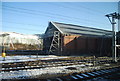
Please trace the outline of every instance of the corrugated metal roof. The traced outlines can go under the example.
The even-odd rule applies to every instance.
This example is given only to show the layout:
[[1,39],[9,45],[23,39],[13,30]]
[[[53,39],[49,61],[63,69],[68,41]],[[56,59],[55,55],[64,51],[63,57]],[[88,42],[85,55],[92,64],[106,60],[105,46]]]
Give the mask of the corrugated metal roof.
[[63,34],[69,34],[82,35],[112,35],[112,32],[107,30],[100,29],[88,27],[75,25],[69,24],[60,23],[56,22],[50,22]]

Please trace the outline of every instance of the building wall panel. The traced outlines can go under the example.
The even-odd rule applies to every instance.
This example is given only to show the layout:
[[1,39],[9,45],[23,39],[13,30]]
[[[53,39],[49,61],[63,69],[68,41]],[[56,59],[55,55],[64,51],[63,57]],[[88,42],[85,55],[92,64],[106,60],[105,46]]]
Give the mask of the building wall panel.
[[91,37],[77,36],[64,36],[64,41],[63,39],[64,44],[63,49],[63,54],[70,55],[81,55],[85,54],[92,55],[101,55],[99,54],[103,55],[107,54],[106,55],[108,54],[109,56],[111,52],[111,47],[110,49],[111,45],[111,38],[105,38],[95,37]]

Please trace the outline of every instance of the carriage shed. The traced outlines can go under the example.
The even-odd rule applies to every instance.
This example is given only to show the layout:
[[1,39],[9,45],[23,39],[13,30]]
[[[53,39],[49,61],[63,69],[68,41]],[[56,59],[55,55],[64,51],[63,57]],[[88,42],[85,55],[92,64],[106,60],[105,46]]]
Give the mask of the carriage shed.
[[112,32],[107,30],[99,29],[88,27],[75,25],[62,23],[56,22],[49,22],[49,24],[45,32],[44,38],[43,41],[43,49],[46,53],[47,54],[61,55],[78,56],[89,56],[93,55],[98,56],[111,56],[112,50]]

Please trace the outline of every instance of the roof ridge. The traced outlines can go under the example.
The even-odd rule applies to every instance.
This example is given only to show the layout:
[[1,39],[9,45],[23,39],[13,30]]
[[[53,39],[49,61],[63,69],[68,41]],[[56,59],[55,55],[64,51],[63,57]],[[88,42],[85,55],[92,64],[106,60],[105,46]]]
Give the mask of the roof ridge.
[[112,32],[110,30],[106,30],[97,28],[91,27],[82,26],[78,25],[70,24],[63,23],[51,21],[51,22],[61,24],[66,25],[75,26],[79,27],[92,29],[104,31],[108,32]]

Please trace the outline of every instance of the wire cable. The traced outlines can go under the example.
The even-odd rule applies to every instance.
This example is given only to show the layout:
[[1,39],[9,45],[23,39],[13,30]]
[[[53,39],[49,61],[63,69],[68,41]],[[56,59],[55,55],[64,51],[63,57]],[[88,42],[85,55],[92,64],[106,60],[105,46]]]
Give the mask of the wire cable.
[[[74,19],[74,20],[82,20],[82,21],[88,21],[88,22],[92,22],[93,23],[93,22],[97,22],[98,23],[97,21],[89,20],[88,19],[76,18],[76,17],[70,17],[70,16],[61,15],[61,14],[50,13],[50,12],[43,12],[43,11],[31,10],[31,9],[25,9],[25,8],[16,8],[16,7],[6,6],[6,5],[2,7],[12,8],[12,9],[22,10],[22,11],[29,11],[29,13],[32,12],[33,15],[33,12],[36,14],[39,14],[35,12],[39,12],[40,15],[42,13],[45,15],[46,14],[48,16],[49,15],[49,16],[58,16],[58,17],[63,17],[63,18],[71,19],[71,20]],[[105,23],[98,22],[102,24],[105,24]],[[33,11],[33,12],[32,11]]]

